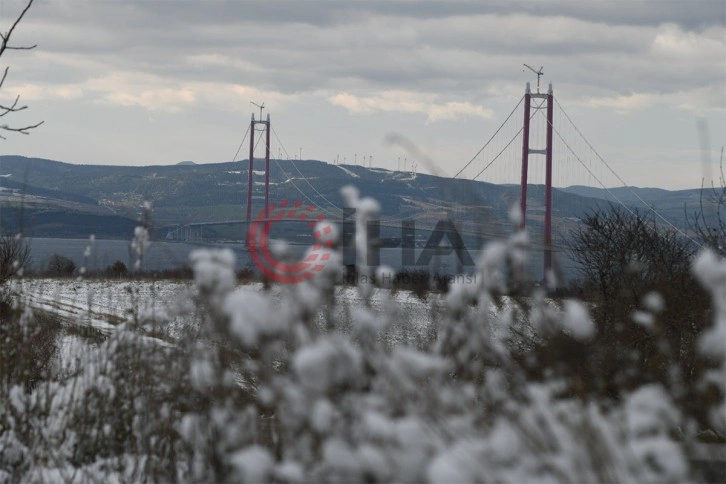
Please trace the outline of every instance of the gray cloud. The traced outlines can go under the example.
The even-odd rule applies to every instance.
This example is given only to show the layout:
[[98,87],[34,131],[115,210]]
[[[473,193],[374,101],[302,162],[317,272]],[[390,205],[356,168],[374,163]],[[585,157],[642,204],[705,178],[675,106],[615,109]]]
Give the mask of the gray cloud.
[[[399,114],[424,123],[450,122],[459,118],[491,119],[499,114],[494,108],[519,99],[525,82],[535,79],[521,64],[544,65],[545,82],[553,82],[558,95],[574,105],[619,115],[660,105],[691,113],[725,108],[723,60],[726,56],[726,8],[723,0],[548,1],[341,1],[337,0],[271,1],[112,0],[85,2],[74,0],[38,0],[14,38],[19,43],[39,43],[35,52],[13,52],[3,59],[13,66],[4,95],[22,94],[25,99],[39,103],[84,103],[89,112],[101,105],[105,115],[114,107],[158,113],[225,112],[245,105],[252,99],[265,101],[278,112],[304,104],[326,106],[328,113],[343,109],[356,116]],[[12,0],[4,2],[3,19],[11,18],[23,2]]]
[[[596,87],[599,82],[618,93],[641,89],[652,92],[676,92],[690,83],[699,88],[709,78],[724,77],[713,58],[724,53],[724,22],[723,1],[680,2],[651,0],[631,2],[411,2],[407,1],[369,2],[314,1],[310,2],[198,2],[184,1],[90,2],[51,2],[39,4],[24,36],[38,42],[49,55],[55,82],[72,82],[117,70],[153,73],[164,78],[248,84],[289,93],[357,87],[362,82],[375,89],[447,90],[453,99],[485,91],[478,86],[491,82],[522,79],[521,62],[544,64],[549,78]],[[51,77],[44,66],[27,67],[28,81]],[[667,52],[669,45],[654,45],[656,38],[671,35],[671,49],[685,48],[686,52]],[[630,75],[626,83],[614,78],[626,68]]]
[[151,18],[155,16],[177,22],[191,19],[197,22],[218,25],[238,22],[240,18],[247,22],[278,25],[283,24],[307,24],[320,27],[343,23],[353,23],[366,16],[388,16],[406,20],[411,18],[439,20],[454,16],[492,15],[505,15],[515,13],[526,13],[541,17],[573,17],[581,20],[620,25],[658,25],[662,23],[676,23],[689,30],[722,24],[726,15],[726,8],[721,0],[681,0],[585,1],[555,0],[549,1],[491,0],[484,2],[477,0],[462,1],[454,0],[359,0],[349,1],[329,0],[299,1],[299,0],[247,2],[152,0],[141,0],[133,2],[109,2],[112,8],[119,8],[125,12],[135,8]]

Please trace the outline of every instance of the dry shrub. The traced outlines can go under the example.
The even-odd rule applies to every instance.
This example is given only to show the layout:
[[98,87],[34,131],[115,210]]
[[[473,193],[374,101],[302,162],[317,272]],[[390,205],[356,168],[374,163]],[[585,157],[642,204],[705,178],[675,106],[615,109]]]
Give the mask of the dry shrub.
[[[664,353],[665,363],[648,361],[627,368],[644,375],[614,382],[616,393],[600,389],[597,382],[606,374],[594,351],[603,335],[587,305],[571,299],[557,305],[540,290],[518,298],[504,298],[508,282],[501,269],[505,260],[523,260],[522,236],[492,244],[482,253],[475,280],[453,281],[425,335],[417,338],[413,326],[403,330],[409,341],[393,345],[383,337],[401,322],[394,298],[359,278],[358,305],[345,309],[351,321],[336,318],[336,284],[344,270],[335,254],[318,277],[298,285],[273,285],[269,291],[238,287],[232,251],[193,252],[194,290],[185,300],[198,321],[168,342],[142,335],[141,329],[150,324],[162,326],[171,322],[158,313],[155,322],[140,314],[87,351],[73,375],[53,375],[9,388],[2,403],[7,408],[0,438],[0,465],[7,479],[37,481],[60,480],[302,482],[506,482],[539,480],[589,482],[611,481],[676,482],[698,478],[686,457],[689,446],[706,427],[722,440],[726,430],[719,418],[723,402],[726,354],[716,342],[725,320],[722,300],[726,290],[726,262],[716,259],[699,264],[700,278],[718,303],[715,322],[691,342],[707,361],[699,379],[712,398],[700,400],[706,419],[695,418],[685,404],[682,389],[647,372],[678,361],[672,353]],[[358,213],[373,210],[374,204],[361,200]],[[652,303],[648,312],[656,321],[660,314]],[[23,358],[12,351],[7,358]]]

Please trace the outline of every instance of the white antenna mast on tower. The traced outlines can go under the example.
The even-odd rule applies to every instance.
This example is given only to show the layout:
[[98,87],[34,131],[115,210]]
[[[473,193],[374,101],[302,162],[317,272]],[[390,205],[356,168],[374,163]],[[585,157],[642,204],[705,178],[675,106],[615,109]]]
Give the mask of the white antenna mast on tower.
[[537,93],[541,92],[540,91],[539,89],[540,87],[540,78],[543,74],[543,66],[540,67],[539,70],[536,70],[532,67],[526,64],[522,64],[530,70],[537,75]]
[[255,106],[259,108],[260,110],[260,115],[259,120],[262,120],[262,111],[265,107],[264,101],[261,105],[254,102],[250,101],[250,104]]

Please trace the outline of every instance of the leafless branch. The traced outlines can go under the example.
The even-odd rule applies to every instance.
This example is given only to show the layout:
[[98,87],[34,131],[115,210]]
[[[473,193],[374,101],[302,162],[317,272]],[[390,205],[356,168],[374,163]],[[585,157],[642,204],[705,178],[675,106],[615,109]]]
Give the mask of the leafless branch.
[[[15,20],[9,30],[5,33],[0,33],[0,57],[7,50],[29,50],[35,48],[37,45],[27,46],[11,46],[9,43],[11,36],[18,25],[32,5],[34,0],[29,0],[20,14]],[[3,117],[10,113],[15,113],[27,109],[28,105],[19,105],[19,94],[10,105],[0,104],[0,117]],[[0,125],[0,130],[25,134],[29,134],[29,131],[38,127],[43,124],[43,121],[36,123],[18,127],[14,127],[7,124]],[[9,65],[3,71],[0,81],[0,88],[2,88],[9,72]],[[0,139],[6,139],[4,136],[0,135]]]
[[44,121],[41,121],[35,124],[22,127],[11,127],[7,125],[0,125],[0,129],[7,131],[16,132],[23,134],[29,134],[29,130],[35,129],[44,123]]
[[33,49],[37,47],[37,44],[35,44],[31,46],[6,46],[6,49],[9,50],[29,50]]
[[0,104],[0,117],[4,116],[9,113],[12,112],[17,112],[23,110],[27,108],[27,106],[21,106],[19,107],[17,106],[19,101],[19,94],[11,106],[7,106]]
[[709,191],[702,182],[698,208],[690,214],[686,205],[684,208],[690,229],[709,247],[722,255],[726,255],[726,179],[724,175],[723,150],[721,151],[719,187],[715,186],[712,181]]
[[9,71],[9,66],[5,66],[7,67],[5,68],[1,79],[0,80],[0,88],[2,88],[6,78]]
[[34,0],[29,0],[28,3],[14,22],[8,32],[4,34],[0,33],[1,42],[0,45],[0,57],[6,49],[17,50],[28,50],[36,47],[36,45],[30,46],[21,47],[15,46],[9,46],[8,43],[13,32],[31,6]]
[[0,234],[0,286],[7,280],[15,275],[23,268],[27,265],[30,259],[30,247],[26,240],[19,235],[4,234]]

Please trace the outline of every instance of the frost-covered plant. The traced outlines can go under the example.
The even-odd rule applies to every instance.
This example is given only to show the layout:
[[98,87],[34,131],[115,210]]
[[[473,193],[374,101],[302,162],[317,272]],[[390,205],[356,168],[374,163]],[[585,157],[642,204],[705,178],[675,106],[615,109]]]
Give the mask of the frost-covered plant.
[[0,480],[2,480],[2,469],[8,469],[20,476],[30,468],[27,446],[37,439],[38,429],[33,416],[27,413],[24,402],[25,396],[34,389],[41,388],[51,376],[52,358],[56,348],[56,340],[60,328],[57,321],[47,316],[35,315],[29,310],[7,305],[0,311]]
[[698,349],[712,364],[712,369],[706,372],[701,382],[703,391],[710,393],[712,406],[708,410],[709,422],[722,436],[726,436],[726,261],[711,250],[706,250],[700,254],[693,266],[693,271],[700,281],[710,292],[712,296],[714,309],[712,326],[702,333],[698,340]]
[[12,277],[18,276],[22,276],[30,261],[30,247],[28,241],[19,234],[2,233],[0,230],[0,308],[4,311],[8,311],[7,305],[9,301],[9,291],[7,283]]
[[137,271],[141,270],[144,257],[150,246],[150,229],[152,225],[152,205],[150,201],[144,201],[141,208],[141,214],[138,226],[135,227],[134,236],[129,246],[129,254],[130,258],[133,262],[133,269]]
[[[573,299],[557,303],[540,291],[518,301],[502,296],[526,258],[527,234],[518,232],[510,240],[490,243],[479,255],[475,279],[452,283],[447,294],[436,301],[435,321],[424,337],[398,339],[393,344],[388,336],[401,325],[401,308],[386,287],[375,287],[364,277],[357,289],[362,304],[342,310],[336,296],[343,269],[334,244],[326,268],[307,282],[264,289],[236,286],[234,253],[226,250],[197,250],[190,258],[195,277],[194,290],[175,311],[196,316],[197,325],[176,330],[165,341],[145,335],[144,327],[166,325],[174,316],[141,310],[83,358],[72,372],[60,372],[30,387],[9,384],[2,400],[9,410],[0,437],[0,462],[8,477],[19,480],[129,480],[221,482],[366,482],[595,481],[680,482],[693,477],[685,452],[695,424],[675,387],[655,381],[619,388],[617,398],[605,399],[590,390],[578,365],[591,364],[587,353],[600,337],[587,305]],[[724,352],[715,339],[723,334],[726,279],[725,262],[705,254],[694,267],[716,300],[715,326],[699,339],[699,348],[713,362],[701,385],[720,390],[709,409],[712,428],[723,435],[723,400]],[[360,230],[378,211],[378,205],[349,188],[343,192],[347,204],[355,209]],[[661,300],[652,294],[633,324],[655,325]],[[358,274],[375,275],[380,282],[393,280],[391,268],[368,268],[360,258]],[[355,239],[359,254],[368,250],[366,237]]]

